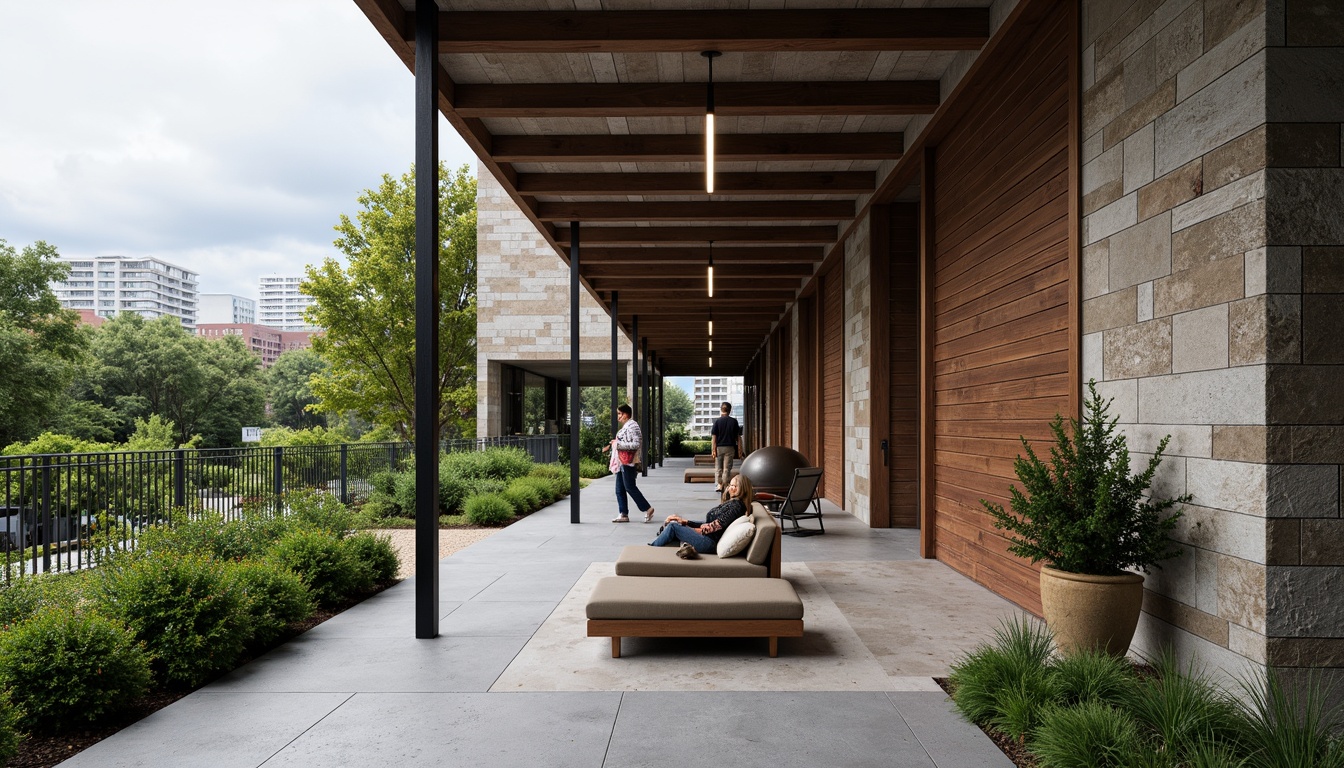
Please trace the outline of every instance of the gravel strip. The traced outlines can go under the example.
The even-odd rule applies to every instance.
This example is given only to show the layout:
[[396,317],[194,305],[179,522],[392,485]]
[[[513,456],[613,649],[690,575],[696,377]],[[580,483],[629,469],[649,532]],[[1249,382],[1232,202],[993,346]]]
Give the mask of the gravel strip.
[[[400,559],[400,566],[398,577],[404,579],[414,574],[415,564],[415,529],[373,529],[371,533],[389,538]],[[439,558],[446,557],[496,533],[500,529],[439,529]]]

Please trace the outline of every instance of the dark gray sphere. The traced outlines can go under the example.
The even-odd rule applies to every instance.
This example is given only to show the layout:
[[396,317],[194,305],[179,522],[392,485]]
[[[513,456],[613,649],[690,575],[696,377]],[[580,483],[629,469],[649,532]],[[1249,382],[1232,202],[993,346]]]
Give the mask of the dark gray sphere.
[[787,489],[793,481],[795,469],[813,466],[801,453],[783,446],[767,446],[753,452],[742,462],[739,472],[750,480],[756,489]]

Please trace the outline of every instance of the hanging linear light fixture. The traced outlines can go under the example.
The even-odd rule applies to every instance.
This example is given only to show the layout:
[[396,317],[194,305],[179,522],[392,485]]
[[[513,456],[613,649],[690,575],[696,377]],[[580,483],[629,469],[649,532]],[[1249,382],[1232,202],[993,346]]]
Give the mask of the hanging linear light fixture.
[[721,52],[713,50],[708,50],[701,53],[708,61],[709,73],[707,84],[707,101],[705,125],[706,169],[706,191],[710,194],[714,194],[715,158],[715,115],[714,92],[712,63],[714,58],[720,56]]
[[713,361],[712,357],[713,349],[713,326],[712,309],[710,309],[708,323],[708,366],[712,369]]
[[713,245],[713,240],[709,241],[708,254],[707,280],[708,298],[713,298],[714,294],[714,268],[713,253],[712,249]]

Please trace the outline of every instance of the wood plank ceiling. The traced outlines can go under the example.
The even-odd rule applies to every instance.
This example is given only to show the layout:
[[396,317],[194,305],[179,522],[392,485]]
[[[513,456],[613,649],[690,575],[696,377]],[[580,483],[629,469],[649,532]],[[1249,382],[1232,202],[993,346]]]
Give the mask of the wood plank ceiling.
[[[665,0],[576,0],[577,10],[553,10],[548,0],[440,0],[439,108],[566,263],[572,220],[580,223],[580,272],[589,292],[610,310],[611,293],[618,291],[619,321],[628,334],[634,320],[665,375],[742,374],[788,306],[874,196],[904,150],[903,133],[914,116],[932,114],[940,105],[940,79],[958,50],[979,50],[989,38],[989,0],[962,0],[949,8],[903,8],[903,1],[865,3],[813,0],[806,9],[747,9],[748,0],[717,1],[711,11]],[[413,69],[412,0],[355,0],[394,51]],[[714,62],[716,118],[716,192],[704,193],[704,132],[708,49],[723,52]],[[707,298],[706,273],[711,241],[715,268],[715,298]],[[708,368],[708,322],[713,310],[713,370]]]

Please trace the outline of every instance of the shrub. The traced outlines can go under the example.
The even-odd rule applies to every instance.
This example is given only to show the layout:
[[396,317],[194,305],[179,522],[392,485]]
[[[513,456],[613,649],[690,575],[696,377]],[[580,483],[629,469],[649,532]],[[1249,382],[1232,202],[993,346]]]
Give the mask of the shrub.
[[313,599],[307,587],[297,574],[275,562],[263,560],[246,560],[232,566],[232,575],[239,585],[246,599],[246,607],[250,620],[251,647],[265,647],[278,639],[288,624],[306,619],[313,613]]
[[1176,755],[1185,755],[1202,745],[1212,746],[1236,744],[1247,727],[1239,709],[1224,692],[1208,677],[1192,667],[1182,670],[1171,652],[1167,650],[1152,662],[1157,675],[1133,689],[1127,698],[1126,707],[1140,726],[1165,745],[1167,751]]
[[222,560],[237,560],[254,555],[265,548],[264,529],[241,521],[227,521],[217,512],[203,511],[191,518],[182,517],[174,524],[153,526],[143,531],[137,549],[142,552],[149,553],[161,551],[203,555]]
[[149,651],[154,671],[165,684],[197,686],[215,673],[231,668],[241,654],[249,632],[246,599],[236,580],[229,578],[222,563],[199,555],[160,553],[137,558],[119,567],[100,569],[99,601],[108,615],[125,623]]
[[1137,679],[1132,667],[1125,658],[1113,656],[1101,650],[1085,650],[1056,659],[1051,671],[1055,688],[1062,704],[1069,705],[1090,701],[1114,705],[1122,704],[1134,691]]
[[232,485],[234,478],[234,469],[226,465],[208,465],[202,467],[200,471],[200,482],[203,487],[211,489],[227,489]]
[[497,447],[479,451],[467,451],[448,454],[441,457],[441,468],[446,468],[451,475],[463,480],[480,479],[509,480],[526,475],[533,468],[534,463],[529,454],[521,448],[505,447]]
[[1039,459],[1028,440],[1020,438],[1027,456],[1015,459],[1014,470],[1022,487],[1010,486],[1011,514],[997,503],[981,500],[997,528],[1009,531],[1010,552],[1034,563],[1042,561],[1059,570],[1082,574],[1113,575],[1135,568],[1146,572],[1160,561],[1182,553],[1168,537],[1181,514],[1174,506],[1190,501],[1190,494],[1164,500],[1148,492],[1169,440],[1169,435],[1159,442],[1143,471],[1132,475],[1125,435],[1116,431],[1117,418],[1107,417],[1110,401],[1099,398],[1093,381],[1089,381],[1082,422],[1070,417],[1067,432],[1063,416],[1056,416],[1049,426],[1054,436],[1049,465]]
[[467,490],[462,478],[450,467],[441,462],[439,469],[439,506],[442,514],[453,514],[460,511],[467,494]]
[[1041,624],[1024,617],[1010,620],[995,630],[993,643],[978,648],[952,667],[950,679],[954,704],[970,721],[983,726],[1004,726],[1025,731],[1039,718],[1040,710],[1050,699],[1046,695],[1052,688],[1049,671],[1046,666],[1050,652],[1050,634]]
[[511,503],[501,495],[494,493],[487,493],[469,497],[465,503],[464,512],[466,518],[469,523],[477,525],[495,525],[508,521],[514,517],[514,512]]
[[501,494],[509,486],[507,481],[490,478],[471,478],[463,481],[464,495],[463,508],[465,512],[466,500],[473,496],[492,494]]
[[416,486],[414,470],[397,474],[394,486],[394,499],[398,512],[398,516],[414,519],[416,511]]
[[[23,713],[23,721],[39,732],[56,732],[97,721],[143,695],[150,681],[149,662],[142,646],[125,626],[92,611],[77,611],[66,608],[48,608],[0,636],[0,687],[8,691],[14,703]],[[0,735],[0,752],[7,737]],[[0,722],[0,734],[6,730]]]
[[1254,749],[1246,762],[1254,768],[1276,768],[1280,766],[1311,766],[1315,768],[1341,768],[1344,764],[1344,737],[1339,708],[1326,706],[1332,692],[1323,688],[1319,678],[1309,677],[1301,683],[1301,696],[1294,696],[1286,689],[1282,679],[1272,671],[1262,680],[1241,682],[1246,698],[1246,740]]
[[604,477],[611,474],[606,463],[599,462],[595,460],[587,458],[580,459],[580,476],[583,478],[595,479]]
[[373,580],[371,568],[355,559],[351,550],[332,532],[313,529],[295,529],[279,539],[269,551],[268,558],[296,573],[306,585],[319,605],[325,607],[336,605],[355,593],[370,586]]
[[391,470],[380,470],[371,474],[369,479],[370,488],[371,492],[378,492],[388,496],[393,496],[395,492],[395,487],[396,479],[401,473]]
[[1051,707],[1044,712],[1041,724],[1035,733],[1030,748],[1042,768],[1129,768],[1133,755],[1142,751],[1142,745],[1137,726],[1127,713],[1098,702],[1086,702],[1073,707]]
[[528,476],[514,480],[513,485],[522,484],[535,490],[538,497],[538,506],[545,506],[560,498],[563,494],[556,493],[555,484],[552,479],[534,476]]
[[289,510],[288,518],[294,524],[316,528],[342,537],[354,528],[354,515],[347,506],[336,497],[328,494],[310,490],[297,490],[286,494],[285,500]]
[[84,598],[92,571],[77,571],[69,573],[59,573],[25,576],[11,579],[8,583],[0,583],[0,628],[10,627],[31,618],[44,608],[56,606],[75,607]]
[[350,536],[343,542],[355,559],[368,567],[374,583],[387,581],[396,577],[400,568],[400,560],[388,537],[362,532]]
[[17,754],[19,745],[24,735],[20,728],[23,717],[21,712],[12,702],[8,694],[0,689],[0,765],[4,765]]
[[503,493],[504,498],[512,505],[515,513],[520,515],[530,513],[541,506],[541,495],[536,487],[525,482],[525,478],[520,478],[510,483]]

